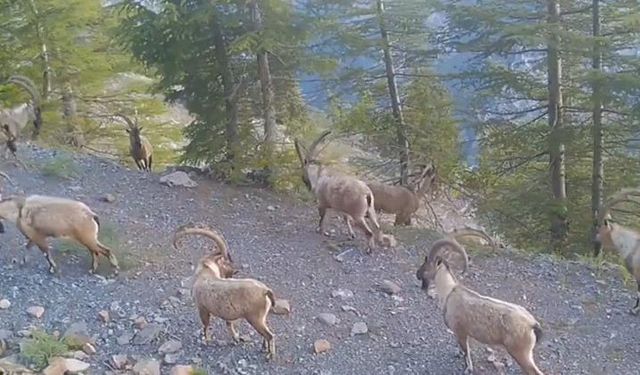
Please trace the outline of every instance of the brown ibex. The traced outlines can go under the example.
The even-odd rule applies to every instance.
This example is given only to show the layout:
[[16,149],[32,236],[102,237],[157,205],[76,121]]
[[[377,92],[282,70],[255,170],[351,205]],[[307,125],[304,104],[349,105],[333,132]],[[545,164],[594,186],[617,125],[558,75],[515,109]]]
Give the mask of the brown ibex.
[[175,232],[173,242],[175,248],[179,238],[189,234],[203,235],[213,240],[217,245],[218,251],[208,254],[201,258],[195,272],[192,293],[203,327],[204,339],[207,343],[210,339],[208,328],[211,316],[218,317],[226,321],[227,327],[235,342],[242,340],[233,323],[239,319],[243,318],[249,322],[259,334],[263,336],[263,348],[268,351],[268,358],[274,359],[276,354],[275,337],[267,325],[266,318],[271,308],[275,303],[275,297],[272,290],[260,281],[248,278],[240,279],[231,278],[234,272],[226,243],[220,234],[211,229],[181,227]]
[[[302,179],[309,190],[313,192],[317,200],[320,218],[317,231],[324,234],[324,228],[323,224],[327,209],[332,209],[340,212],[346,217],[351,237],[355,236],[350,224],[349,219],[353,220],[358,228],[364,231],[368,239],[368,253],[379,243],[385,246],[392,246],[395,242],[392,236],[383,234],[377,219],[374,207],[375,202],[373,194],[366,183],[355,177],[343,174],[326,167],[322,162],[317,159],[317,147],[332,131],[324,131],[310,146],[304,153],[303,148],[298,139],[295,140],[295,147],[303,169]],[[368,224],[365,217],[368,217],[373,225],[373,231]]]
[[607,200],[600,209],[597,216],[599,226],[594,240],[599,243],[606,249],[611,249],[617,251],[624,261],[625,268],[632,274],[637,284],[637,292],[636,301],[634,307],[629,310],[631,314],[637,315],[640,310],[640,233],[634,230],[619,224],[613,222],[610,212],[614,205],[621,203],[629,203],[640,204],[640,202],[632,200],[631,198],[640,196],[640,189],[622,189]]
[[26,248],[30,249],[34,244],[38,246],[45,256],[49,264],[49,272],[56,273],[57,266],[52,257],[49,245],[47,243],[47,237],[64,237],[73,239],[87,248],[92,256],[92,264],[90,272],[94,274],[98,265],[98,259],[100,255],[107,256],[117,275],[119,269],[118,262],[111,249],[101,243],[98,239],[98,234],[100,226],[98,215],[91,210],[87,205],[79,201],[63,198],[39,195],[31,195],[27,196],[15,196],[3,197],[0,201],[0,219],[8,220],[14,223],[27,240]]
[[531,313],[522,306],[486,296],[480,294],[458,282],[447,261],[437,255],[432,259],[426,259],[417,273],[418,279],[422,281],[422,289],[426,291],[434,283],[439,307],[443,310],[445,324],[455,335],[459,345],[465,356],[466,367],[465,373],[473,373],[473,366],[468,338],[472,338],[487,345],[502,345],[527,375],[543,375],[536,365],[533,356],[533,349],[542,337],[541,325]]
[[7,130],[16,140],[29,122],[33,123],[34,127],[32,138],[35,139],[38,137],[43,122],[42,118],[41,109],[40,96],[36,87],[33,81],[27,77],[19,75],[12,75],[5,83],[18,85],[30,94],[31,102],[21,104],[13,108],[7,109],[0,109],[0,123],[3,127],[7,126]]
[[394,185],[390,185],[374,181],[366,182],[373,193],[375,200],[375,208],[377,212],[381,211],[387,213],[396,215],[394,225],[411,225],[412,215],[419,209],[422,199],[426,199],[426,194],[428,190],[432,185],[436,177],[436,172],[435,167],[432,163],[430,166],[425,166],[416,182],[408,186]]
[[114,116],[122,118],[128,126],[126,130],[129,136],[130,144],[130,153],[134,161],[139,169],[150,172],[152,168],[153,147],[147,138],[141,135],[142,126],[138,126],[137,116],[134,122],[128,116],[119,113]]

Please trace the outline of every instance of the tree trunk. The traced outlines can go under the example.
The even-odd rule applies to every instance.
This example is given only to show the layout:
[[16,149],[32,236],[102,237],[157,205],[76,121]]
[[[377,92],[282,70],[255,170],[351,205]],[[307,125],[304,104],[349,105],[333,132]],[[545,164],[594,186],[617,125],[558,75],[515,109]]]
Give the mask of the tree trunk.
[[40,57],[43,63],[43,78],[42,99],[47,100],[51,91],[52,86],[51,81],[51,71],[52,73],[49,50],[47,46],[44,29],[40,21],[38,9],[34,0],[30,0],[31,11],[34,15],[35,24],[37,37],[40,43],[41,52]]
[[[598,76],[593,83],[592,91],[593,113],[592,112],[593,122],[592,134],[593,142],[593,158],[592,181],[592,213],[594,225],[592,236],[594,236],[598,226],[602,224],[598,222],[598,212],[603,202],[604,179],[603,144],[602,111],[602,96],[600,79]],[[600,13],[599,0],[593,0],[592,8],[593,34],[594,40],[592,66],[598,75],[601,71],[601,66],[602,54],[599,40],[596,39],[600,37]],[[599,255],[601,251],[601,245],[594,242],[594,252],[595,256]]]
[[234,79],[233,72],[231,68],[227,50],[227,46],[224,37],[219,18],[216,17],[213,21],[214,43],[216,59],[220,64],[221,72],[221,78],[225,103],[226,122],[225,133],[227,152],[226,158],[231,164],[233,169],[233,162],[239,149],[238,122],[237,89]]
[[562,94],[561,90],[562,68],[560,52],[560,38],[559,33],[561,25],[560,20],[560,6],[558,0],[548,0],[548,23],[550,36],[548,43],[548,122],[551,129],[549,137],[549,144],[551,176],[551,182],[553,197],[553,202],[551,216],[551,245],[554,250],[560,250],[563,246],[568,234],[568,227],[566,197],[564,129],[562,111]]
[[[271,167],[276,134],[276,113],[274,101],[274,94],[270,70],[268,52],[261,47],[257,52],[257,60],[259,79],[260,79],[263,115],[264,119],[264,153],[267,160],[267,170]],[[251,1],[251,14],[254,26],[254,31],[261,35],[264,28],[262,17],[262,12],[257,1]]]
[[407,132],[402,109],[399,97],[398,90],[391,51],[391,45],[384,20],[384,7],[383,0],[377,0],[377,10],[378,20],[382,41],[382,46],[388,87],[391,103],[393,116],[395,121],[397,141],[399,150],[400,172],[400,183],[405,186],[408,185],[409,165],[409,146],[407,138]]

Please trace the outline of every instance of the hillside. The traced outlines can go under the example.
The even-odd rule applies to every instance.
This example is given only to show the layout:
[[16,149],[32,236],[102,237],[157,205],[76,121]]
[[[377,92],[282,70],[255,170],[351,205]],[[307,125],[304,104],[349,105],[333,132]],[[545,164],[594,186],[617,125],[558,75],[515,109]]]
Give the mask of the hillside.
[[[0,299],[10,300],[10,308],[0,311],[0,335],[8,336],[9,348],[5,355],[17,354],[29,326],[63,333],[74,324],[86,322],[88,333],[95,338],[97,353],[84,360],[92,365],[87,373],[100,374],[110,371],[109,364],[113,355],[127,354],[132,361],[153,358],[163,361],[157,349],[168,340],[179,340],[183,347],[168,361],[205,368],[210,374],[462,374],[464,360],[457,356],[457,345],[444,326],[435,302],[420,289],[414,273],[431,242],[438,236],[426,230],[406,229],[396,232],[401,244],[396,250],[375,252],[370,256],[356,250],[348,251],[338,259],[334,256],[362,244],[364,240],[346,241],[346,229],[337,217],[328,218],[328,227],[336,230],[330,239],[315,233],[317,214],[314,205],[291,201],[263,190],[235,187],[195,178],[199,185],[193,189],[167,187],[159,184],[157,175],[146,175],[88,155],[61,156],[62,152],[24,146],[18,154],[31,168],[28,172],[5,163],[1,168],[13,178],[17,186],[4,185],[3,195],[17,190],[82,199],[100,215],[107,241],[114,246],[124,270],[113,280],[106,261],[101,258],[101,277],[88,275],[90,259],[87,251],[57,241],[53,242],[61,274],[52,277],[40,252],[33,248],[25,265],[21,264],[25,241],[12,224],[6,224],[0,254]],[[545,335],[535,352],[539,367],[548,374],[635,374],[640,346],[635,334],[639,318],[626,314],[636,295],[623,286],[618,271],[507,250],[495,254],[479,248],[471,253],[473,262],[464,282],[481,292],[524,305],[541,320]],[[169,246],[174,228],[188,222],[209,224],[223,233],[229,244],[234,261],[242,268],[238,277],[255,277],[272,287],[278,297],[289,300],[293,311],[288,315],[269,315],[268,322],[275,334],[279,359],[272,363],[265,362],[258,335],[244,322],[238,325],[241,334],[250,336],[252,342],[233,346],[225,326],[219,319],[212,324],[214,342],[205,348],[199,341],[201,326],[190,297],[182,289],[185,278],[191,275],[194,263],[209,248],[196,241],[178,251]],[[494,364],[486,360],[493,355],[473,342],[476,374],[493,374],[506,362],[508,375],[521,373],[500,351]],[[151,342],[135,346],[135,320],[144,317],[152,329]],[[328,353],[313,355],[313,342],[318,339],[327,339],[333,347]],[[400,285],[400,292],[391,296],[378,289],[384,279]],[[25,312],[33,305],[46,309],[41,319],[35,319]],[[365,322],[369,332],[359,335],[350,335],[354,323]],[[324,323],[315,318],[322,313],[333,314],[337,321]],[[342,289],[353,291],[352,297],[332,297],[332,292]],[[105,324],[98,317],[101,310],[109,310],[111,321]],[[112,202],[102,200],[108,193],[116,199]],[[163,365],[162,372],[168,374],[171,366]]]

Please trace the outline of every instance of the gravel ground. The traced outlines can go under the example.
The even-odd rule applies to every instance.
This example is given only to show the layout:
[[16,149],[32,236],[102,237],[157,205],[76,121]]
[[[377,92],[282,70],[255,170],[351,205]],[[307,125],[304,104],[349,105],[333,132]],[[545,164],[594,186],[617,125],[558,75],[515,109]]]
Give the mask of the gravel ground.
[[[433,300],[420,290],[415,271],[435,235],[425,230],[409,229],[397,234],[402,245],[392,251],[381,251],[369,256],[355,248],[365,241],[347,241],[342,222],[336,217],[328,218],[328,228],[335,228],[335,236],[328,238],[315,233],[316,211],[312,205],[293,202],[263,190],[233,187],[198,179],[199,186],[193,189],[160,186],[157,175],[146,175],[91,156],[73,156],[77,176],[67,180],[42,174],[39,169],[59,152],[25,146],[19,153],[33,167],[29,172],[7,164],[2,167],[16,182],[17,188],[6,184],[4,189],[78,198],[90,205],[100,216],[104,226],[116,228],[119,247],[115,250],[125,269],[113,279],[106,260],[101,257],[100,277],[87,274],[91,259],[85,250],[60,251],[60,241],[52,241],[61,273],[55,277],[48,273],[46,261],[35,248],[30,251],[26,264],[21,264],[25,241],[13,226],[7,223],[0,253],[0,299],[7,298],[12,306],[0,312],[0,330],[11,330],[9,354],[18,351],[18,332],[32,326],[63,333],[74,323],[85,322],[96,343],[97,353],[86,360],[92,365],[88,373],[107,373],[110,357],[124,353],[134,360],[154,358],[163,361],[157,349],[168,340],[179,340],[183,347],[168,361],[199,366],[214,374],[462,374],[464,365],[452,335],[447,331]],[[634,293],[623,285],[619,271],[504,250],[498,254],[477,250],[471,252],[473,261],[464,282],[478,291],[524,305],[541,321],[545,336],[534,352],[540,368],[547,374],[637,374],[640,345],[635,335],[640,319],[625,313],[633,303]],[[212,325],[214,341],[206,347],[200,341],[200,323],[189,295],[180,294],[185,278],[191,275],[195,262],[209,247],[198,239],[176,251],[168,243],[175,227],[188,222],[205,222],[222,232],[229,244],[235,263],[242,266],[239,277],[253,277],[271,286],[277,297],[289,300],[292,310],[289,315],[270,315],[267,321],[276,335],[278,358],[274,363],[265,361],[259,336],[244,322],[238,325],[241,334],[249,335],[251,342],[233,345],[223,323],[216,319]],[[496,351],[496,365],[487,359],[494,356],[484,347],[472,342],[476,374],[496,374],[502,362],[508,375],[521,372],[501,351]],[[144,317],[157,330],[150,343],[137,345],[125,342],[138,331],[134,323],[135,317]],[[319,355],[313,354],[313,342],[318,339],[328,339],[332,349]],[[391,296],[378,289],[385,279],[400,285],[400,292]],[[35,319],[25,312],[34,304],[46,308],[42,319]],[[365,322],[369,332],[352,336],[353,324]],[[316,318],[321,313],[334,314],[336,322],[324,323]],[[342,289],[352,291],[353,297],[332,297],[332,292]],[[104,324],[97,315],[100,310],[110,311],[111,321]],[[109,203],[100,199],[111,193],[116,201]],[[339,262],[334,256],[350,249]],[[171,366],[162,364],[162,373],[168,373]]]

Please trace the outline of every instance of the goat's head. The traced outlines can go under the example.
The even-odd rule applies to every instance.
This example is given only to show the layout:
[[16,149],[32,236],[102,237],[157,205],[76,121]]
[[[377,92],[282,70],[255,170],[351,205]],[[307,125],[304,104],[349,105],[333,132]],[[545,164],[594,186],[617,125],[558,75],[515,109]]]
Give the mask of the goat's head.
[[136,146],[141,147],[141,139],[140,137],[143,126],[139,126],[137,116],[132,120],[127,116],[123,114],[119,113],[115,115],[115,116],[120,118],[124,120],[128,127],[124,129],[128,134],[131,140]]
[[19,86],[28,92],[31,97],[31,101],[25,105],[25,109],[27,112],[29,120],[33,122],[34,128],[32,138],[36,139],[39,134],[43,122],[42,118],[41,103],[40,95],[34,82],[29,77],[18,75],[12,75],[6,82]]
[[449,263],[446,260],[439,256],[429,259],[429,256],[426,256],[424,262],[417,272],[418,279],[422,281],[421,288],[426,291],[435,279],[438,272],[445,270],[453,275],[451,271]]
[[615,228],[615,224],[612,219],[610,212],[614,205],[621,203],[629,203],[640,204],[638,201],[632,199],[630,198],[640,196],[640,189],[623,189],[613,195],[602,205],[598,211],[595,225],[596,227],[595,237],[593,238],[593,242],[601,244],[605,247],[611,247],[613,243],[612,234]]
[[196,269],[196,275],[206,270],[212,272],[219,278],[231,278],[238,272],[223,254],[219,253],[211,253],[204,256],[199,260],[198,265]]
[[331,132],[332,131],[328,130],[322,133],[311,145],[308,150],[303,147],[298,139],[294,140],[295,149],[302,167],[302,174],[301,178],[305,185],[310,190],[314,189],[312,181],[316,179],[311,177],[317,174],[317,170],[321,165],[320,161],[317,158],[318,154],[317,147],[320,143],[324,141]]

